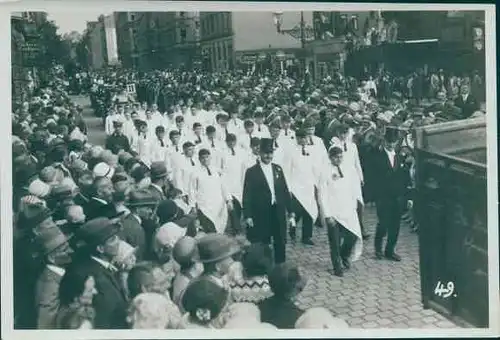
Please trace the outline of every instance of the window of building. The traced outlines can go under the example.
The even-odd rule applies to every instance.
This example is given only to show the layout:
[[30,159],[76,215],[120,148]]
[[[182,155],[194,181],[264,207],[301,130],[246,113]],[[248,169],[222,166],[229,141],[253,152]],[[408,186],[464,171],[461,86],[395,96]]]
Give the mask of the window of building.
[[339,27],[341,34],[343,34],[347,33],[348,26],[348,22],[347,15],[342,15],[341,14],[340,19]]
[[179,16],[182,18],[185,18],[186,16],[186,12],[179,12]]
[[135,21],[135,14],[133,13],[128,13],[128,21]]
[[181,43],[185,43],[187,39],[187,32],[186,28],[181,28],[180,31],[180,41]]
[[356,15],[352,15],[350,21],[351,19],[351,29],[355,31],[359,30],[358,29],[358,16]]
[[210,18],[210,34],[214,34],[215,30],[215,15],[212,14]]

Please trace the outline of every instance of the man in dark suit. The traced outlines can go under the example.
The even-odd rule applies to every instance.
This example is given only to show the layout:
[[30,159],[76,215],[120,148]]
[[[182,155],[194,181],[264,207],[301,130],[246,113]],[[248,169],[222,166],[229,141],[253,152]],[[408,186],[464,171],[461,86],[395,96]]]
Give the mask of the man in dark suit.
[[40,236],[39,243],[42,249],[41,252],[45,259],[45,267],[42,273],[38,278],[35,291],[35,303],[37,314],[37,329],[55,329],[55,322],[56,316],[59,306],[59,284],[65,272],[65,267],[71,263],[73,251],[68,243],[68,238],[63,234],[59,228],[51,228],[47,233]]
[[248,229],[247,236],[250,241],[255,243],[260,242],[266,244],[270,244],[273,239],[275,263],[280,263],[285,262],[286,257],[285,252],[285,247],[287,231],[287,212],[289,212],[288,219],[289,222],[295,218],[292,208],[292,203],[291,195],[284,174],[283,170],[279,165],[272,163],[274,149],[273,148],[273,139],[262,138],[260,148],[260,162],[247,169],[244,180],[243,201],[243,215],[245,218]]
[[462,110],[461,115],[461,119],[466,119],[472,116],[473,113],[479,109],[479,104],[477,100],[470,93],[470,89],[468,85],[464,84],[461,88],[461,93],[455,101],[455,106],[459,107]]
[[148,189],[158,202],[165,200],[166,196],[164,188],[168,184],[167,177],[167,170],[165,164],[162,162],[153,162],[150,167],[151,175],[151,183]]
[[[374,171],[377,175],[377,180],[374,186],[377,215],[379,222],[377,225],[375,237],[375,249],[377,259],[382,259],[384,255],[388,259],[395,261],[401,261],[401,257],[395,253],[395,248],[400,228],[400,224],[406,190],[408,186],[406,172],[403,161],[399,159],[395,149],[398,142],[397,132],[394,130],[387,130],[384,137],[384,141],[382,146],[379,150],[375,151],[373,162]],[[382,242],[387,233],[387,241],[384,254],[382,252]]]
[[80,272],[82,276],[87,277],[92,276],[95,281],[95,286],[98,293],[93,297],[93,305],[95,312],[94,328],[99,329],[122,329],[127,328],[126,319],[126,312],[128,305],[126,296],[126,292],[118,276],[118,270],[111,262],[118,252],[120,239],[117,235],[120,229],[116,221],[105,217],[100,217],[89,221],[84,224],[79,234],[82,240],[86,245],[88,253],[80,257],[69,266],[68,271],[73,270]]
[[84,211],[86,216],[88,220],[98,217],[103,217],[105,216],[111,218],[115,217],[118,215],[114,206],[112,203],[114,190],[113,185],[110,179],[106,177],[99,177],[94,180],[93,187],[93,195],[88,202],[84,207]]
[[154,214],[155,208],[158,202],[150,192],[146,189],[142,189],[131,192],[128,202],[126,203],[131,212],[123,219],[122,226],[119,236],[129,244],[137,248],[136,252],[136,256],[139,261],[142,260],[148,251],[148,244],[151,239],[153,230],[152,232],[145,230],[144,223],[146,220],[151,219]]
[[123,122],[119,120],[115,120],[113,123],[114,131],[111,135],[107,137],[105,145],[107,150],[108,149],[115,154],[117,154],[122,150],[130,153],[130,146],[128,138],[123,134]]

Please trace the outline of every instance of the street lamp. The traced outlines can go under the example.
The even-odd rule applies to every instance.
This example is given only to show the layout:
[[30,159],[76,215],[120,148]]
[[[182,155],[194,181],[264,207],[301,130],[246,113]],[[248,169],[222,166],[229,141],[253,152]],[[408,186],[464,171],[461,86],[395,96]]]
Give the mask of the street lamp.
[[314,30],[312,26],[306,25],[304,18],[304,13],[302,10],[300,13],[301,16],[299,24],[290,29],[283,29],[283,12],[273,12],[273,20],[277,30],[278,34],[287,34],[291,36],[296,39],[300,39],[302,52],[303,52],[302,61],[304,74],[306,69],[306,61],[305,57],[306,53],[306,41],[314,37]]

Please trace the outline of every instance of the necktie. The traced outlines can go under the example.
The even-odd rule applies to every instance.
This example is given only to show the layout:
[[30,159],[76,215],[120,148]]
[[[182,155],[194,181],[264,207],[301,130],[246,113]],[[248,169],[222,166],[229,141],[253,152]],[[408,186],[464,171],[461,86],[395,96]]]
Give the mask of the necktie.
[[207,169],[208,175],[211,176],[211,172],[208,166],[206,167]]
[[215,147],[213,139],[211,143],[212,148],[214,148]]
[[347,151],[347,146],[345,142],[343,143],[344,149],[344,151]]
[[177,153],[179,150],[178,146],[176,144],[175,149]]
[[195,164],[192,158],[190,160],[192,166],[195,166]]
[[312,137],[309,137],[309,143],[310,145],[314,145]]
[[303,145],[302,148],[302,155],[307,156],[308,154],[306,151],[305,145]]
[[231,149],[231,153],[234,157],[235,154],[235,151],[233,147],[229,148]]
[[288,136],[288,133],[286,129],[285,132],[285,136]]
[[342,172],[339,166],[337,164],[338,173],[339,171],[339,175],[342,179],[344,177]]
[[226,126],[225,131],[226,136],[227,136],[229,132],[228,131],[227,127]]
[[261,128],[259,124],[258,129],[258,131],[261,132]]
[[147,138],[145,134],[143,137],[144,140]]
[[164,143],[162,139],[159,138],[159,140],[161,147],[164,147]]
[[275,148],[278,148],[278,144],[276,140],[275,139],[274,144]]
[[201,142],[201,138],[199,135],[196,143],[196,144],[200,144]]

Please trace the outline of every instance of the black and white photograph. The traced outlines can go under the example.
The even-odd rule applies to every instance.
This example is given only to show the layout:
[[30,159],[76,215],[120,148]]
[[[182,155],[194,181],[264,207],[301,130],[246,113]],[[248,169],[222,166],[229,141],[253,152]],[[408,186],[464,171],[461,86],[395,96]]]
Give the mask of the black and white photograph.
[[46,336],[36,330],[77,330],[76,337],[102,339],[110,336],[137,339],[136,330],[156,331],[152,337],[202,336],[216,338],[266,336],[307,336],[430,336],[499,335],[497,144],[495,7],[491,5],[428,5],[368,4],[301,3],[223,4],[156,1],[78,2],[47,1],[48,6],[13,4],[1,8],[10,18],[10,50],[5,41],[5,96],[1,131],[6,151],[2,155],[2,339]]

